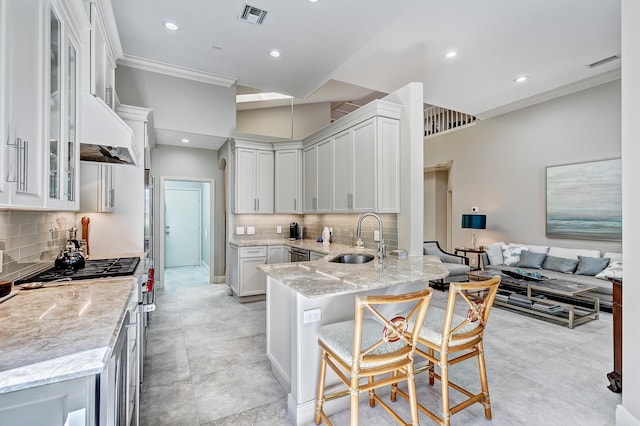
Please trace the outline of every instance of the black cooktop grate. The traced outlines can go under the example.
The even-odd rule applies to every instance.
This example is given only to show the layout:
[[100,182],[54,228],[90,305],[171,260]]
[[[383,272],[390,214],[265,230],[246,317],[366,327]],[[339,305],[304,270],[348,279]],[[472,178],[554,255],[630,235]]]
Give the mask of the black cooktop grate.
[[140,260],[140,257],[125,257],[123,258],[114,258],[104,259],[86,260],[84,268],[76,270],[72,269],[58,269],[53,267],[34,275],[14,281],[16,285],[32,282],[46,282],[65,278],[73,280],[92,279],[133,275]]

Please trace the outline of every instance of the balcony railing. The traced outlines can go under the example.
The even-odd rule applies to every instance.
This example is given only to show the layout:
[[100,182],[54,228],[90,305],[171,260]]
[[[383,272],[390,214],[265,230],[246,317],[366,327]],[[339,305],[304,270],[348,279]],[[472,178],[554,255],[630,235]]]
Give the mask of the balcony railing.
[[425,119],[425,137],[452,131],[456,130],[476,124],[476,117],[472,115],[439,107],[432,106],[425,109],[424,113]]

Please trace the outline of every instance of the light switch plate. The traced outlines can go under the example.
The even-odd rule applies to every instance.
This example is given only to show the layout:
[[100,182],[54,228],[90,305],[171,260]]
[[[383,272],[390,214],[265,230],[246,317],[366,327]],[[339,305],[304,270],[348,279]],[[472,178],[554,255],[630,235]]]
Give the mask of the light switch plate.
[[374,230],[374,241],[379,241],[380,239],[380,235],[379,230]]
[[251,226],[250,226],[248,227],[247,228],[247,235],[254,235],[255,233],[255,227]]
[[244,227],[240,226],[241,227],[236,227],[236,235],[244,235],[245,229],[244,231]]
[[305,324],[310,323],[317,322],[321,320],[321,308],[314,308],[316,309],[311,309],[303,311],[303,323]]
[[277,226],[276,228],[276,232],[277,234],[281,234],[282,232],[282,226]]

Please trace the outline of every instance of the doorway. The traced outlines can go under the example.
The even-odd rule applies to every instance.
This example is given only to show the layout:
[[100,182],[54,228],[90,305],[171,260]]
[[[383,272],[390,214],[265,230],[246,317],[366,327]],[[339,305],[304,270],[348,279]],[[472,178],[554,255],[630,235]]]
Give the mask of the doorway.
[[156,270],[157,276],[161,287],[164,280],[164,272],[166,268],[170,268],[194,266],[203,266],[209,270],[210,282],[214,282],[211,277],[214,273],[213,262],[215,254],[215,233],[212,225],[214,218],[215,180],[211,179],[168,177],[162,176],[160,180],[159,197],[158,246],[159,260]]

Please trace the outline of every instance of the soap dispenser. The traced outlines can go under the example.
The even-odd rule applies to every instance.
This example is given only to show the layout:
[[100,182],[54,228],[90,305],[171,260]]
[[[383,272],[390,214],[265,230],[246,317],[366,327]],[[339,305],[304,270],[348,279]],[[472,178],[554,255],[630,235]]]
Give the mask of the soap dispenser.
[[323,245],[329,245],[330,243],[331,234],[329,229],[330,228],[325,226],[323,229],[322,234]]

